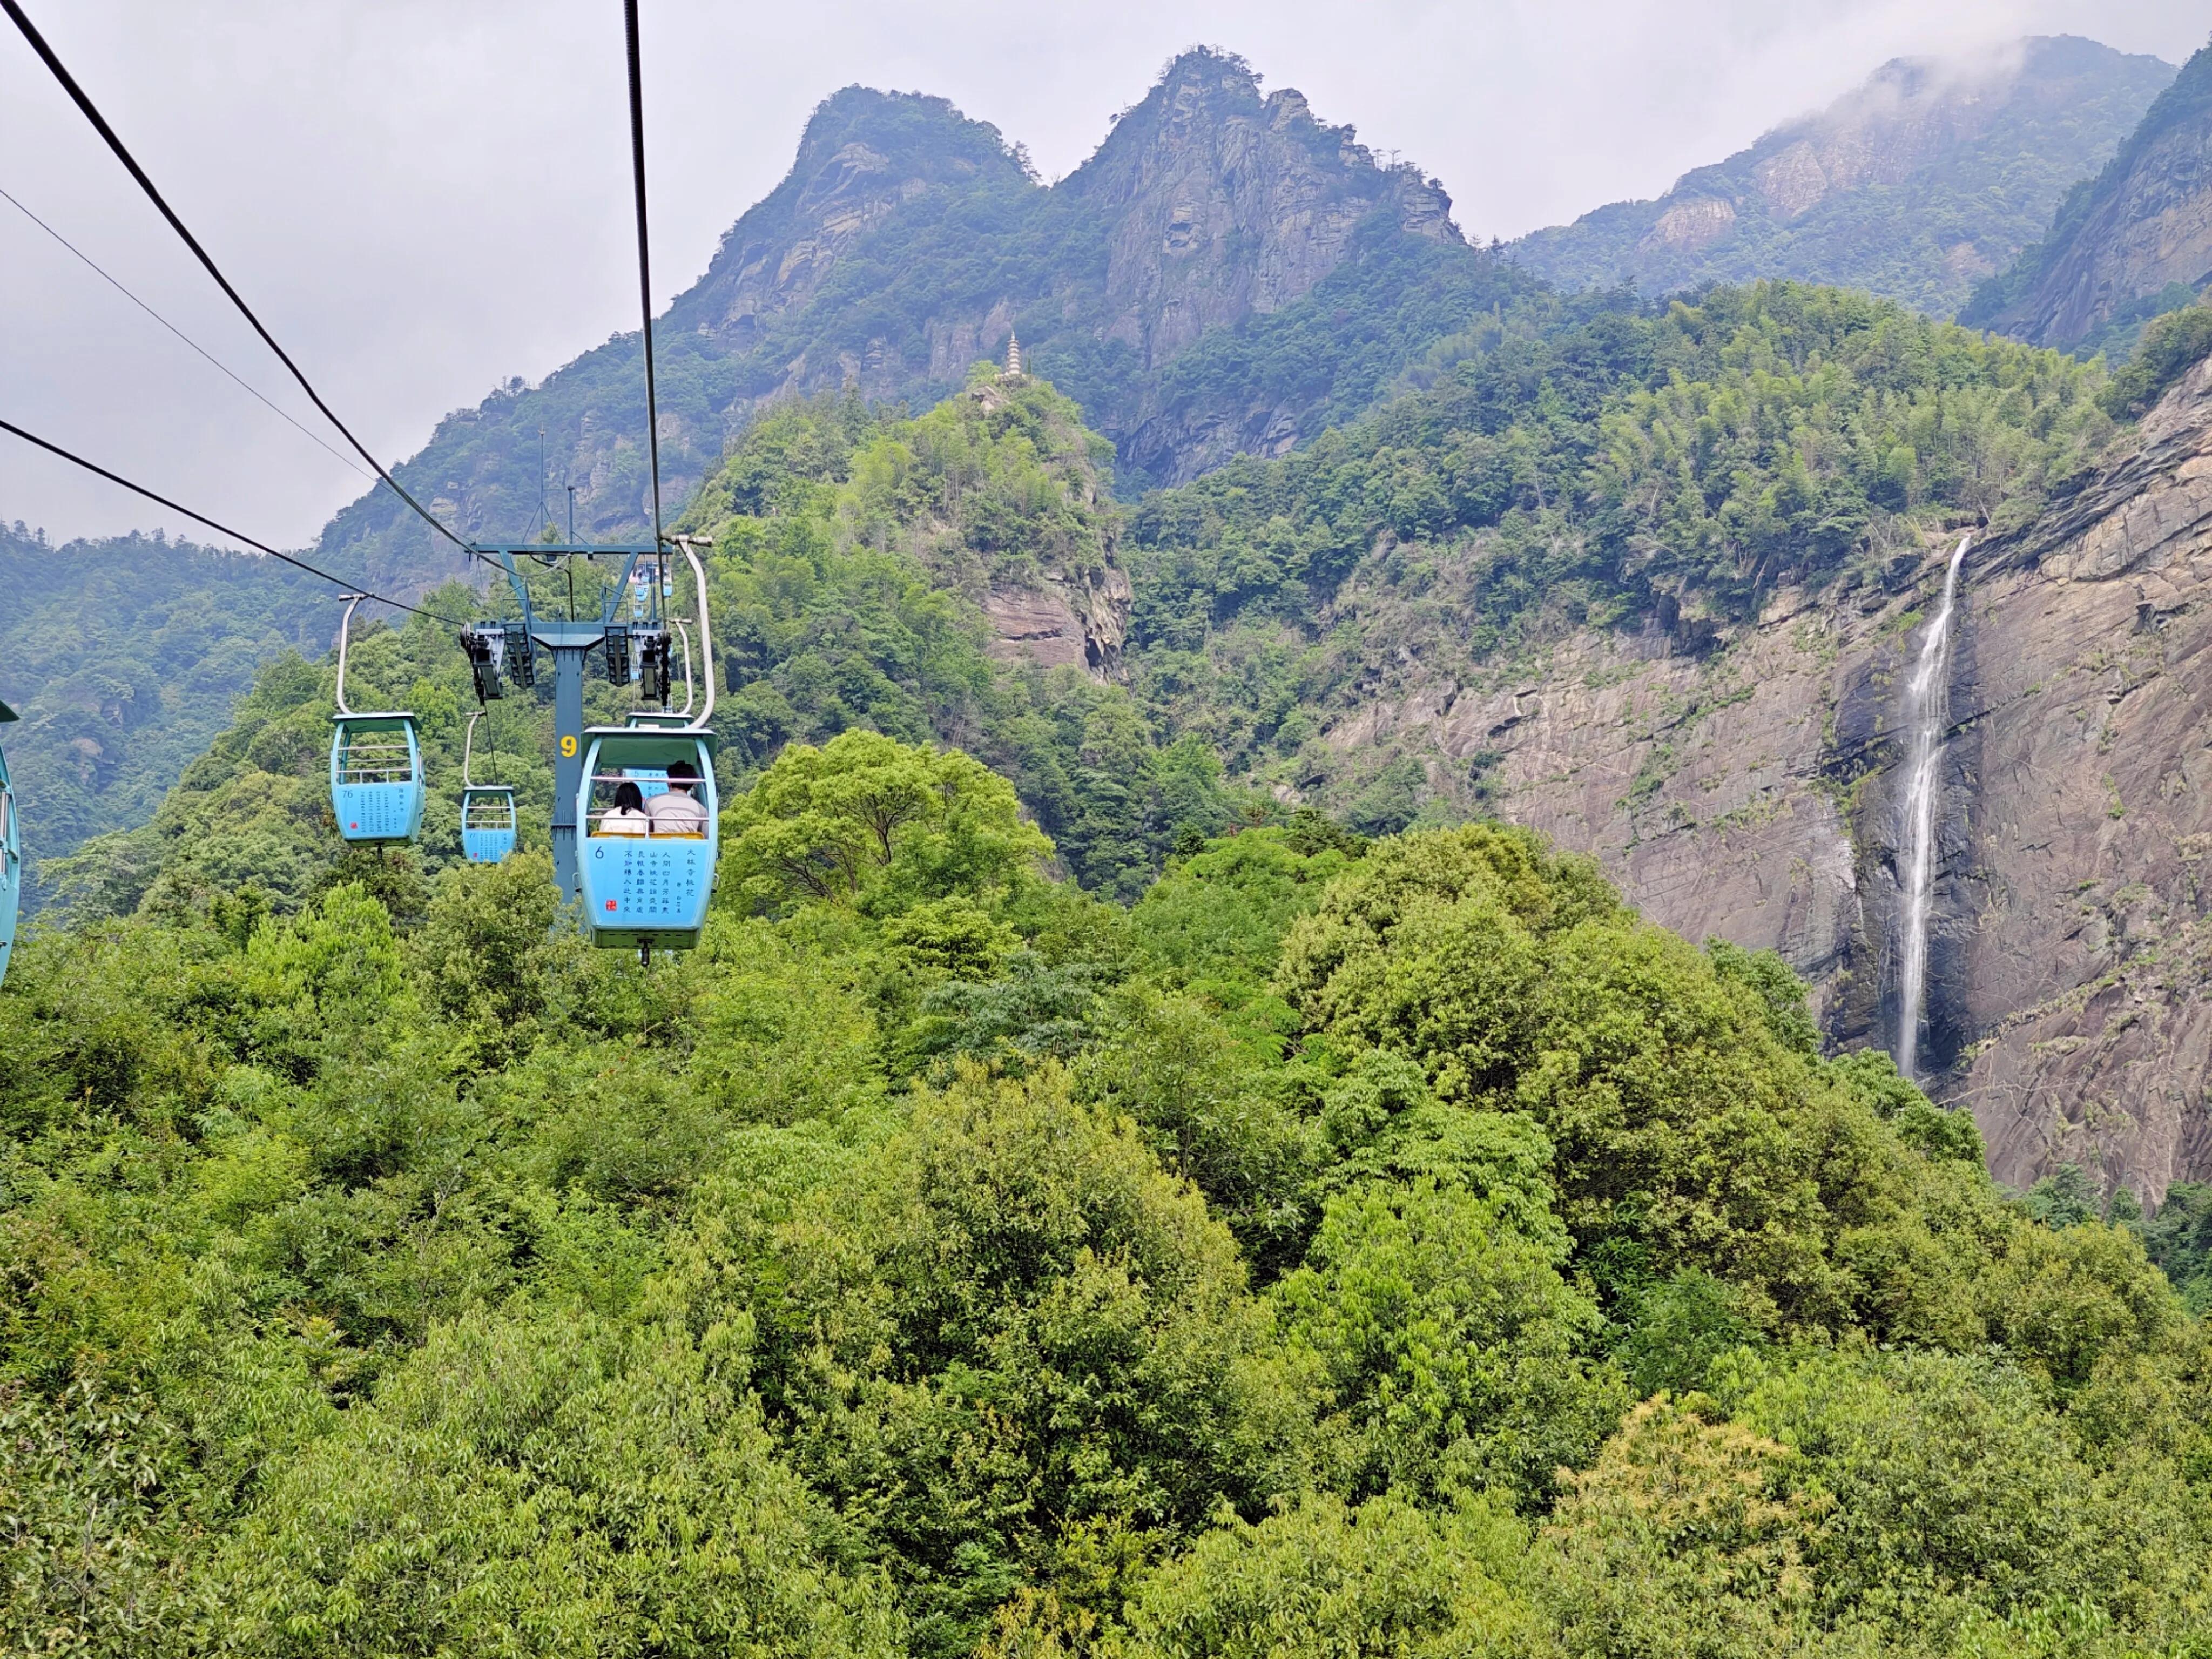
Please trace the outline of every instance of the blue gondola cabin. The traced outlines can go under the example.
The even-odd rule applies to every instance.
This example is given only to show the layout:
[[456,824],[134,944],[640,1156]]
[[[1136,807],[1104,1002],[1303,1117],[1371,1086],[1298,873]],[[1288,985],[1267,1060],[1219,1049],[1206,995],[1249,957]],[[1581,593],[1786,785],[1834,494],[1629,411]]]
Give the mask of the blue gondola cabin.
[[350,843],[412,842],[418,836],[422,819],[425,793],[422,757],[414,714],[405,712],[336,714],[330,767],[332,804],[341,836]]
[[510,787],[498,785],[471,786],[464,789],[460,805],[463,849],[467,860],[478,863],[499,863],[513,852],[516,844],[517,818],[514,791]]
[[580,838],[579,877],[586,922],[595,945],[613,948],[683,949],[696,945],[712,892],[719,842],[712,733],[695,728],[640,726],[591,728],[578,808]]

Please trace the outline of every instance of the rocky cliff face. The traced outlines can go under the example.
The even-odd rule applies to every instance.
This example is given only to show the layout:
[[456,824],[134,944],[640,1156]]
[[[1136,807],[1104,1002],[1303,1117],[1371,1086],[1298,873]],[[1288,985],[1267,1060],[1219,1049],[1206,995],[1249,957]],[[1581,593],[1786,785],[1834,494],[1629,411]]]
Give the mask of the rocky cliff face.
[[[2172,1180],[2212,1177],[2212,362],[2199,366],[2142,424],[2140,447],[2023,534],[1975,545],[1965,565],[1937,819],[1940,838],[1926,1060],[1938,1096],[1973,1109],[1999,1178],[2023,1186],[2056,1162],[2075,1162],[2155,1203]],[[1893,1040],[1903,674],[1962,524],[1892,558],[1883,580],[1845,593],[1778,595],[1757,624],[1709,649],[1680,624],[1632,635],[1583,633],[1513,673],[1433,671],[1362,707],[1328,734],[1345,749],[1416,740],[1438,772],[1479,766],[1498,811],[1599,856],[1645,914],[1680,933],[1778,950],[1809,979],[1830,1037],[1850,1047]]]
[[2212,283],[2212,46],[2194,56],[2101,173],[2064,202],[2047,236],[2002,278],[1977,293],[1960,319],[2047,345],[2079,346],[2180,303]]
[[1778,275],[1857,287],[1946,316],[2040,233],[2068,187],[2104,163],[2173,76],[2170,65],[2075,38],[2031,39],[1995,58],[1966,63],[1901,58],[1883,66],[1862,87],[1822,112],[1777,129],[1727,161],[1687,173],[1661,199],[1607,206],[1570,225],[1537,232],[1513,245],[1512,257],[1547,276],[1573,287],[1630,279],[1649,293]]

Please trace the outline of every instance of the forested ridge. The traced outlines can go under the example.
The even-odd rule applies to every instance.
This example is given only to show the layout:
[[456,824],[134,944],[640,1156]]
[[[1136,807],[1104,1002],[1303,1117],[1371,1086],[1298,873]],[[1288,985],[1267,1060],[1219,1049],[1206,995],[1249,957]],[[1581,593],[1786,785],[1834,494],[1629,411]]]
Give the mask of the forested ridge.
[[[1575,628],[1662,623],[1689,650],[1705,650],[1785,584],[1845,593],[1947,523],[2015,528],[2088,476],[2117,434],[2195,359],[2199,311],[2164,324],[2122,373],[1971,333],[1857,295],[1783,283],[1710,290],[1693,305],[1608,294],[1461,291],[1423,264],[1427,245],[1356,254],[1404,266],[1391,281],[1323,289],[1333,310],[1292,309],[1194,346],[1168,379],[1204,403],[1249,380],[1289,397],[1312,356],[1306,333],[1336,317],[1332,374],[1380,339],[1353,379],[1390,392],[1381,405],[1278,460],[1237,459],[1189,485],[1117,501],[1114,453],[1054,385],[1032,377],[984,411],[967,391],[925,412],[834,395],[780,404],[749,426],[686,509],[690,529],[730,531],[723,671],[744,718],[726,729],[749,762],[791,736],[828,736],[854,720],[974,747],[1012,777],[1082,880],[1133,897],[1182,827],[1218,831],[1236,817],[1209,793],[1222,765],[1237,789],[1296,789],[1373,833],[1482,805],[1480,774],[1438,777],[1414,754],[1343,755],[1318,738],[1341,710],[1440,665],[1466,683],[1517,670]],[[173,546],[46,550],[15,545],[33,599],[0,626],[28,714],[33,866],[144,815],[245,686],[255,657],[330,637],[293,574]],[[994,666],[972,606],[994,583],[1095,573],[1115,563],[1133,585],[1116,685]],[[143,836],[110,880],[128,886],[148,869]],[[1425,295],[1429,344],[1393,333]],[[1151,754],[1188,738],[1163,775]]]
[[268,559],[138,535],[53,546],[20,522],[0,529],[0,578],[9,601],[0,611],[0,660],[7,664],[6,695],[22,720],[7,733],[13,787],[33,828],[29,853],[32,908],[39,902],[38,872],[43,859],[70,852],[88,837],[144,823],[184,768],[228,723],[231,703],[248,689],[261,662],[288,647],[320,650],[335,621],[319,584]]

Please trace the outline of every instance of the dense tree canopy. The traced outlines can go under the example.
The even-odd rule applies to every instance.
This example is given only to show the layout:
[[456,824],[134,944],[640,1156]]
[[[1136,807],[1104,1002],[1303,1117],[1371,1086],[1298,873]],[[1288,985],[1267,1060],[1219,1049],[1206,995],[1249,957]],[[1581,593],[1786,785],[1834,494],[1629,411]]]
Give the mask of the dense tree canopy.
[[[1875,1058],[1822,1059],[1795,983],[1773,959],[1680,942],[1637,920],[1591,866],[1492,825],[1361,841],[1314,815],[1200,842],[1127,911],[1066,884],[1008,782],[964,754],[859,732],[786,750],[729,804],[719,900],[700,950],[650,965],[586,949],[555,913],[543,854],[353,878],[332,865],[294,894],[225,875],[291,831],[179,794],[202,833],[160,850],[137,910],[31,939],[0,994],[0,1626],[12,1652],[272,1654],[2191,1654],[2212,1637],[2212,1344],[2148,1255],[2200,1282],[2194,1191],[2145,1224],[2008,1198],[1981,1171],[1977,1139]],[[218,754],[276,753],[292,716],[252,703]]]

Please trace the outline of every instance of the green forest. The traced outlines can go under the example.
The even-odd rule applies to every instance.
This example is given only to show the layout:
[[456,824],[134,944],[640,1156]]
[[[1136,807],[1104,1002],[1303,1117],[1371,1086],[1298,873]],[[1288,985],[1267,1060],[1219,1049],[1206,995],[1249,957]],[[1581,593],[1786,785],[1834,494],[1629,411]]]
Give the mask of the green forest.
[[[2021,572],[2069,513],[2178,501],[2196,463],[2137,424],[2212,351],[2212,301],[2178,282],[2061,352],[1936,319],[2010,315],[2157,143],[2206,113],[2212,50],[2184,70],[2071,38],[2033,41],[1971,88],[1913,59],[1675,187],[1505,246],[1462,240],[1443,185],[1215,47],[1187,49],[1064,179],[942,98],[848,86],[814,108],[793,167],[657,320],[446,418],[394,475],[458,536],[517,547],[540,614],[596,612],[613,569],[546,550],[666,526],[684,708],[712,726],[719,862],[696,948],[602,950],[555,883],[552,674],[482,703],[457,631],[513,611],[386,491],[333,516],[304,570],[152,535],[67,544],[0,525],[0,663],[28,901],[0,989],[0,1659],[2212,1659],[2212,1180],[2157,1183],[2195,1155],[2105,1162],[2107,1072],[2051,1073],[2081,1168],[1997,1115],[1947,1108],[1863,1041],[1892,878],[1921,905],[1930,1032],[1953,922],[2008,899],[1943,838],[1994,815],[1935,799],[1999,750],[1943,749],[1950,617],[1984,602],[1941,549]],[[1674,865],[1621,864],[1659,916],[1702,857],[1673,732],[1753,696],[1756,639],[1782,630],[1840,692],[1810,696],[1790,777],[1832,820],[1858,922],[1768,931],[1793,957],[1678,934],[1639,915],[1599,862],[1502,818],[1544,751],[1510,736],[1522,684],[1629,688],[1622,764],[1564,758],[1583,825],[1680,824]],[[2110,974],[1975,1030],[2044,1052],[2106,1032],[2170,1044],[2193,986],[2179,947],[2085,880],[2081,931],[2110,927]],[[331,808],[340,659],[353,708],[412,710],[428,806],[410,844],[347,845]],[[1838,732],[1879,704],[1917,636],[1917,862],[1862,833],[1898,732]],[[2147,559],[2119,690],[2187,661]],[[519,846],[497,864],[463,857],[466,777],[514,788]],[[636,8],[629,45],[641,283],[647,234]],[[587,725],[639,709],[599,659],[585,682]],[[1747,906],[1797,906],[1796,880],[1744,864]],[[363,608],[338,655],[339,578],[398,596]],[[1716,236],[1661,234],[1668,203],[1697,200]]]
[[[2178,1185],[2154,1218],[2065,1169],[2021,1194],[1991,1182],[1972,1119],[1938,1109],[1874,1052],[1825,1058],[1802,988],[1779,960],[1643,922],[1592,864],[1438,799],[1291,810],[1192,709],[1236,708],[1200,673],[1268,629],[1285,663],[1340,648],[1285,599],[1328,610],[1382,532],[1466,567],[1504,652],[1553,627],[1701,605],[1726,619],[1779,580],[1847,581],[1893,528],[2034,501],[2112,430],[2101,373],[1848,297],[1774,286],[1658,310],[1594,298],[1539,330],[1504,319],[1390,411],[1280,462],[1245,464],[1130,511],[1111,499],[1109,451],[1050,386],[986,375],[922,416],[820,399],[758,422],[687,512],[709,554],[725,807],[716,904],[701,950],[650,963],[589,948],[559,911],[545,850],[548,710],[520,696],[491,705],[477,756],[524,803],[524,850],[496,867],[460,861],[455,805],[469,677],[446,623],[490,604],[457,583],[354,643],[355,696],[420,713],[433,802],[419,848],[340,851],[323,778],[335,667],[291,652],[270,661],[146,827],[100,837],[54,870],[58,918],[23,943],[0,995],[0,1630],[35,1654],[1215,1656],[2212,1655],[2212,1188]],[[1126,677],[1028,666],[997,648],[979,602],[1000,585],[1081,584],[1123,564],[1135,585]],[[1790,514],[1851,526],[1786,573],[1764,538]],[[1518,586],[1517,562],[1571,544],[1579,564]],[[614,719],[634,693],[593,684],[591,717]],[[1645,526],[1663,526],[1674,563],[1638,560]]]
[[[715,913],[701,951],[644,968],[561,927],[542,850],[493,866],[327,851],[284,892],[286,837],[314,820],[311,771],[271,772],[322,727],[330,670],[275,668],[169,809],[192,814],[134,913],[34,938],[0,990],[1,1626],[24,1654],[2189,1654],[2212,1651],[2211,1204],[2179,1192],[2149,1239],[2124,1206],[2100,1218],[2063,1180],[2015,1199],[1990,1183],[1971,1121],[1938,1110],[1875,1054],[1824,1060],[1798,984],[1775,958],[1688,943],[1638,920],[1591,865],[1496,824],[1361,839],[1311,811],[1190,844],[1127,907],[1070,884],[1008,781],[966,754],[863,729],[784,748],[728,805]],[[366,641],[365,680],[441,690],[428,625]]]

